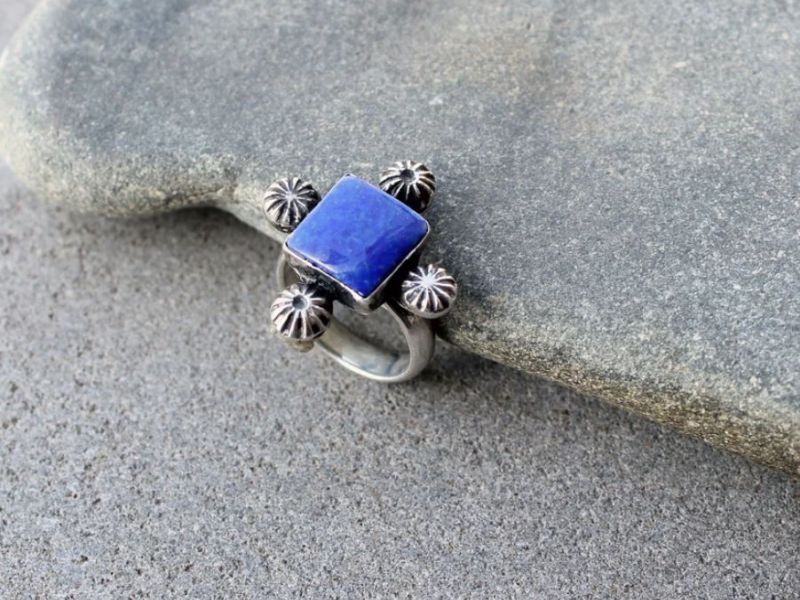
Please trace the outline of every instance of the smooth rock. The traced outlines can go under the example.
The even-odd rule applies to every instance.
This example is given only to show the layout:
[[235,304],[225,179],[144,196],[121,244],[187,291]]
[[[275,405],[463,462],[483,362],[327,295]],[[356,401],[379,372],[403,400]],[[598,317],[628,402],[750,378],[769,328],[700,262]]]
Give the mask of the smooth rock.
[[446,337],[465,349],[578,388],[724,447],[797,474],[800,463],[800,186],[797,103],[800,92],[800,6],[763,0],[574,2],[418,2],[221,1],[48,0],[39,7],[2,60],[0,79],[0,146],[18,174],[42,197],[83,210],[128,217],[194,205],[217,205],[266,233],[260,199],[266,186],[278,176],[296,174],[312,179],[323,193],[346,171],[376,182],[382,167],[405,157],[424,161],[437,176],[437,194],[429,214],[436,235],[428,256],[444,260],[461,284],[459,304],[447,321]]

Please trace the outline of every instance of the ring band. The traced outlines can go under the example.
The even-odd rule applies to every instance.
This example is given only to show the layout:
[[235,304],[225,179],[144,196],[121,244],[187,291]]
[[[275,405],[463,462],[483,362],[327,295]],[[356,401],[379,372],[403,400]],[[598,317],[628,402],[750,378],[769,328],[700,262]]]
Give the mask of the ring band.
[[[381,347],[362,338],[351,331],[333,316],[325,333],[316,340],[316,344],[337,362],[350,371],[368,379],[385,383],[390,383],[406,381],[415,377],[425,368],[432,358],[435,346],[435,335],[430,321],[410,314],[390,299],[381,305],[399,326],[407,346],[407,352],[398,352]],[[279,258],[276,268],[276,279],[281,289],[285,288],[298,278],[283,254]]]
[[[382,173],[379,188],[353,175],[345,175],[322,198],[310,183],[298,177],[289,177],[273,182],[264,196],[264,217],[277,234],[287,234],[277,266],[277,280],[283,290],[271,304],[270,315],[275,332],[292,347],[306,352],[316,344],[346,369],[366,378],[386,383],[406,381],[418,375],[431,360],[435,345],[434,322],[452,309],[457,291],[456,281],[439,263],[419,265],[422,249],[430,234],[430,224],[421,214],[428,206],[435,188],[435,178],[423,163],[401,160]],[[334,301],[365,315],[379,308],[387,311],[400,328],[406,347],[404,351],[389,350],[358,336],[333,315]]]

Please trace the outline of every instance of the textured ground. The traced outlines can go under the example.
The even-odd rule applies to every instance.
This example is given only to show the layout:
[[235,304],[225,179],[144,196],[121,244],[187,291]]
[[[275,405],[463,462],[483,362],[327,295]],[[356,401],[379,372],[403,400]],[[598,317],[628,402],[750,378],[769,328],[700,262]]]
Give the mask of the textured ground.
[[[456,350],[442,349],[433,370],[411,385],[386,387],[351,378],[319,356],[296,357],[268,335],[264,315],[277,247],[259,233],[218,212],[198,211],[127,223],[80,216],[40,203],[4,167],[0,168],[0,596],[4,598],[264,598],[454,597],[632,598],[787,598],[800,589],[800,483],[598,402]],[[0,35],[6,36],[30,3],[0,3]]]

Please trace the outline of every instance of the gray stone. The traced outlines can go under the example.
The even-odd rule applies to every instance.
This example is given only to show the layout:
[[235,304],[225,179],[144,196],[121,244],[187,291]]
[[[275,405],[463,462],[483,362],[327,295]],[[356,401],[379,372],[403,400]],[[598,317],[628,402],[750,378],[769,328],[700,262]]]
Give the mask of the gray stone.
[[[425,161],[436,173],[439,189],[430,214],[437,234],[429,254],[444,260],[461,282],[461,301],[447,323],[446,337],[462,348],[569,385],[794,474],[800,467],[800,187],[797,100],[800,95],[800,6],[763,0],[574,2],[460,0],[446,3],[289,1],[254,3],[241,0],[138,2],[134,0],[53,0],[42,4],[4,57],[0,82],[0,143],[16,171],[43,197],[78,209],[114,215],[147,214],[192,205],[214,205],[267,232],[257,201],[270,180],[289,173],[309,177],[323,190],[346,170],[375,180],[384,164],[406,157]],[[181,270],[169,260],[160,269]]]
[[[218,211],[196,211],[128,223],[81,215],[42,205],[0,164],[0,512],[0,595],[4,598],[359,598],[366,597],[461,598],[787,598],[798,589],[797,541],[800,536],[800,483],[566,390],[456,350],[441,348],[436,365],[419,382],[387,387],[351,378],[320,356],[306,356],[312,369],[300,383],[294,380],[296,357],[268,334],[262,299],[273,291],[268,265],[277,258],[277,246]],[[21,15],[25,1],[0,2],[0,46],[8,23]]]

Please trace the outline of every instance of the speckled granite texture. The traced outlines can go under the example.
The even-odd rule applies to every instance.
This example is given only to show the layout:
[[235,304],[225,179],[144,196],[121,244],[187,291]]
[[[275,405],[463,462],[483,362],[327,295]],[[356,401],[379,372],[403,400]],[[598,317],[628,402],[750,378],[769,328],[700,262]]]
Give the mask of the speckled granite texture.
[[[215,211],[196,211],[128,223],[74,214],[62,208],[43,206],[0,164],[0,597],[5,598],[449,598],[531,598],[720,599],[790,597],[800,586],[796,560],[800,535],[800,483],[577,394],[461,352],[443,348],[433,369],[411,385],[387,387],[353,379],[319,356],[305,356],[310,372],[298,384],[296,356],[268,335],[261,306],[273,283],[269,273],[278,248],[256,232]],[[31,2],[0,2],[0,45]]]
[[43,3],[5,57],[0,75],[0,145],[20,176],[41,196],[74,208],[118,215],[144,214],[197,204],[219,205],[261,231],[266,228],[257,200],[272,178],[293,172],[310,178],[324,190],[346,171],[375,180],[383,164],[410,156],[427,162],[439,177],[439,193],[430,215],[437,234],[429,255],[444,259],[463,285],[459,306],[448,322],[445,336],[464,349],[564,383],[763,462],[797,473],[800,462],[800,226],[799,185],[800,6],[763,0],[574,2],[427,2],[215,1],[54,0]]

